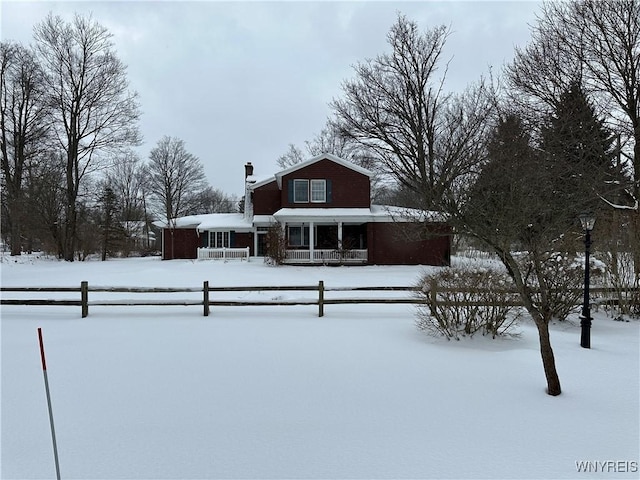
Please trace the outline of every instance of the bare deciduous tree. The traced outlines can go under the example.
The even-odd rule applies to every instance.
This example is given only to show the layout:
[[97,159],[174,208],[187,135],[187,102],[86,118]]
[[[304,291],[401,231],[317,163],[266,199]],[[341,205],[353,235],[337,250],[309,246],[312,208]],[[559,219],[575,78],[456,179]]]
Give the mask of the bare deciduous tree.
[[107,182],[113,190],[120,203],[119,207],[123,221],[133,221],[142,220],[145,216],[145,200],[144,196],[145,192],[145,168],[139,157],[134,153],[129,151],[117,157],[107,174]]
[[283,154],[277,159],[277,163],[280,168],[285,169],[304,161],[304,153],[297,147],[293,144],[289,144],[287,151]]
[[190,212],[198,195],[206,189],[208,185],[202,164],[199,158],[187,151],[183,140],[173,137],[165,136],[158,143],[156,147],[151,150],[148,167],[148,180],[151,197],[155,199],[156,210],[165,221],[173,237],[175,229],[177,217],[185,215]]
[[150,247],[149,240],[151,217],[147,207],[149,194],[146,182],[146,168],[137,155],[130,150],[117,157],[106,176],[106,180],[113,190],[117,198],[118,204],[119,220],[125,229],[126,239],[122,246],[122,254],[126,256],[136,247],[141,247],[144,251]]
[[63,252],[65,260],[73,260],[77,239],[77,200],[83,178],[93,170],[99,167],[106,156],[100,156],[139,143],[137,124],[139,113],[136,94],[129,91],[125,65],[120,61],[113,50],[112,36],[107,29],[96,22],[90,17],[75,16],[72,22],[67,23],[61,17],[50,15],[34,29],[35,44],[39,60],[44,69],[46,86],[55,121],[54,125],[57,141],[66,156],[66,193],[63,238]]
[[66,161],[63,152],[49,151],[38,155],[36,161],[28,163],[27,174],[29,205],[33,214],[27,220],[29,236],[28,243],[28,250],[32,249],[30,243],[35,238],[39,238],[41,242],[40,248],[48,252],[54,252],[59,258],[63,258],[62,231],[63,227],[61,223],[64,215],[65,195],[64,187],[65,183],[65,171]]
[[443,49],[450,31],[443,25],[421,33],[415,23],[400,15],[388,34],[388,41],[393,51],[358,64],[354,67],[356,76],[343,84],[344,98],[335,100],[331,104],[342,136],[358,143],[377,160],[385,171],[390,174],[404,187],[419,194],[422,208],[438,209],[454,186],[475,169],[483,154],[477,150],[485,130],[486,120],[491,111],[491,106],[482,83],[460,95],[450,95],[443,92],[444,75],[437,77]]
[[202,164],[199,158],[190,153],[186,149],[184,141],[174,137],[164,136],[151,151],[148,166],[148,178],[152,196],[155,200],[157,212],[169,223],[174,222],[177,217],[187,214],[193,206],[194,199],[208,187]]
[[190,209],[188,214],[221,213],[227,213],[236,212],[238,209],[238,200],[228,196],[222,190],[213,188],[209,186],[194,196]]
[[21,251],[24,226],[27,221],[25,183],[29,164],[47,143],[48,127],[48,107],[46,102],[42,71],[36,61],[32,52],[19,44],[1,42],[0,47],[0,144],[3,184],[3,214],[8,225],[11,250],[11,255],[20,255]]
[[325,153],[328,153],[366,168],[372,169],[373,165],[366,157],[363,153],[361,147],[355,142],[347,137],[340,134],[339,126],[331,120],[328,120],[326,125],[313,139],[304,141],[305,145],[304,150],[290,143],[286,152],[278,158],[277,163],[280,167],[284,169],[299,163],[307,159],[305,155],[312,157]]

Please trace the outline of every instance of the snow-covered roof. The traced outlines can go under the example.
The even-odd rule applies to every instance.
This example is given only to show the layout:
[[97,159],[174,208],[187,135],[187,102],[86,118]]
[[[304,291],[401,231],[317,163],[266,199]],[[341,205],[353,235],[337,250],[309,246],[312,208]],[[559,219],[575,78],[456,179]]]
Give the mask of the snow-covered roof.
[[370,221],[371,211],[369,208],[283,208],[272,214],[276,219],[290,222],[319,221],[351,221],[366,222]]
[[301,162],[290,167],[275,174],[277,179],[278,178],[308,166],[322,160],[327,159],[343,166],[356,171],[370,177],[373,176],[373,172],[370,171],[353,163],[347,161],[329,153],[323,153],[308,160]]
[[374,174],[369,170],[331,154],[327,153],[323,153],[308,160],[301,162],[267,177],[257,178],[252,176],[252,181],[255,180],[254,184],[250,186],[251,190],[257,188],[276,180],[278,183],[279,188],[282,188],[282,177],[298,170],[302,169],[319,161],[326,159],[367,176],[371,178]]
[[436,222],[443,221],[443,217],[441,213],[391,206],[375,205],[371,205],[371,208],[283,208],[274,213],[272,216],[278,220],[302,222],[311,220],[316,221],[327,221],[332,222],[336,221],[351,222],[405,222],[428,221]]
[[[171,226],[175,228],[194,228],[202,222],[201,217],[204,217],[206,215],[190,215],[188,216],[180,217],[176,218],[171,221]],[[170,223],[166,220],[158,220],[153,222],[153,226],[154,225],[160,228],[168,228]]]
[[[272,224],[276,221],[297,222],[357,222],[361,223],[374,222],[410,222],[423,221],[440,222],[444,221],[444,217],[441,213],[392,206],[372,205],[371,208],[283,208],[271,215],[255,215],[253,221],[246,219],[242,213],[223,213],[194,215],[177,218],[172,222],[175,228],[184,229],[193,228],[199,231],[218,230],[251,230],[255,226],[267,226]],[[158,221],[153,224],[161,228],[168,228],[167,221]]]
[[371,205],[372,214],[375,216],[390,218],[394,221],[401,221],[414,222],[418,221],[441,222],[446,222],[446,215],[441,212],[416,209],[404,207],[381,205]]
[[221,213],[219,214],[210,214],[198,225],[198,230],[230,229],[232,230],[251,229],[252,227],[252,222],[246,219],[242,213]]
[[262,186],[275,181],[275,177],[272,173],[271,175],[264,175],[260,176],[252,175],[246,178],[246,182],[249,183],[249,188],[254,189],[260,186]]
[[[173,227],[182,229],[193,228],[200,230],[229,229],[232,230],[240,230],[244,229],[249,230],[252,228],[252,222],[246,219],[242,213],[216,213],[214,214],[209,214],[193,215],[176,218],[171,222]],[[153,224],[162,228],[168,228],[169,224],[165,221],[157,221]]]
[[253,222],[254,226],[268,226],[272,225],[276,222],[275,218],[271,215],[254,215]]

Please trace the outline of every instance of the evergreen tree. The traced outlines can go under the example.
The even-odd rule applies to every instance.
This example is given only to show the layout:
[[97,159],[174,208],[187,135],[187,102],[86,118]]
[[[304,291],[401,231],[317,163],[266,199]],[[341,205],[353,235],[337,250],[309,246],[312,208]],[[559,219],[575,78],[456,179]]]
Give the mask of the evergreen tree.
[[99,200],[101,221],[99,226],[101,249],[101,255],[102,261],[106,261],[107,255],[111,255],[120,247],[125,236],[124,229],[119,220],[120,216],[118,205],[118,199],[113,189],[108,185],[103,187],[103,190]]
[[557,294],[557,280],[566,278],[566,266],[573,264],[573,259],[560,253],[572,251],[572,246],[562,245],[573,235],[567,235],[575,225],[576,218],[572,207],[557,197],[555,173],[546,168],[547,156],[536,147],[522,119],[514,115],[507,115],[498,122],[489,136],[486,146],[487,162],[474,184],[470,186],[464,204],[459,211],[452,212],[450,220],[457,230],[478,239],[498,255],[512,280],[527,311],[531,316],[538,330],[541,356],[547,384],[547,392],[551,395],[560,395],[561,387],[550,338],[549,323],[558,314],[558,306],[563,303]]
[[[490,134],[487,143],[487,161],[470,193],[469,204],[466,211],[480,218],[486,216],[485,222],[487,229],[485,234],[499,242],[506,240],[505,249],[534,223],[541,221],[546,209],[537,201],[540,190],[538,186],[540,170],[537,165],[539,159],[531,145],[531,139],[521,119],[515,115],[508,114],[500,120]],[[501,210],[503,215],[496,215]]]
[[573,207],[573,214],[581,213],[574,210],[594,210],[601,206],[600,196],[605,197],[613,193],[616,185],[612,180],[617,180],[614,167],[612,147],[613,137],[596,114],[581,86],[578,82],[573,82],[561,96],[555,110],[541,130],[541,148],[545,154],[545,167],[549,172],[558,200]]

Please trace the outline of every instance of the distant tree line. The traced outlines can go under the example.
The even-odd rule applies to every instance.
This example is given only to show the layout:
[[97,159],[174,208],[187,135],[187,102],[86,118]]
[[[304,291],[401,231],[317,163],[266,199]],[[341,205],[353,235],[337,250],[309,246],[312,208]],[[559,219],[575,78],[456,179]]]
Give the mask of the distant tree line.
[[92,18],[77,15],[69,22],[51,14],[34,28],[34,45],[26,46],[13,42],[0,42],[0,104],[1,222],[2,239],[9,247],[12,255],[20,255],[22,251],[44,250],[70,262],[98,252],[104,260],[109,256],[153,251],[156,247],[152,230],[152,220],[168,220],[176,216],[200,213],[236,211],[238,202],[208,185],[200,159],[188,153],[182,140],[169,137],[162,138],[150,154],[148,162],[143,162],[133,150],[141,143],[138,127],[140,114],[137,94],[129,89],[125,66],[116,55],[109,31]]

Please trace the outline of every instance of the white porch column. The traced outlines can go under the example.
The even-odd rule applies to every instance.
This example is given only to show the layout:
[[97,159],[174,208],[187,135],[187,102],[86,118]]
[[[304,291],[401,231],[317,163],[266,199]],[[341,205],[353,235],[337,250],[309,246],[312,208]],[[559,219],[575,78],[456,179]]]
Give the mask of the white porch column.
[[[257,227],[253,227],[253,239],[254,251],[254,255],[258,256],[258,229]],[[246,257],[249,258],[249,255]]]
[[289,253],[288,255],[289,249],[289,240],[287,237],[287,226],[286,221],[282,221],[281,223],[278,223],[281,229],[283,242],[284,242],[284,249],[285,253],[284,257],[285,260],[289,259]]
[[310,261],[313,262],[314,260],[314,222],[309,222],[309,249]]
[[342,244],[343,236],[343,224],[342,222],[338,222],[337,238],[338,242],[338,249],[342,250],[343,248],[343,242]]

